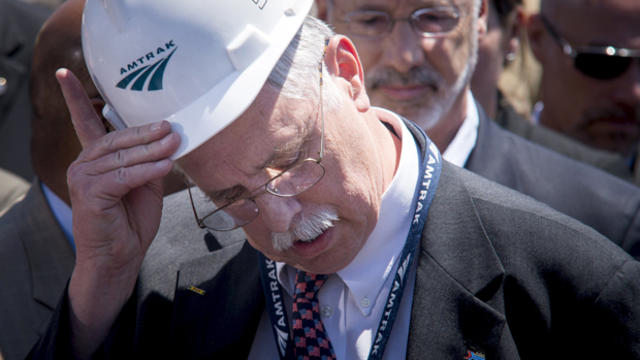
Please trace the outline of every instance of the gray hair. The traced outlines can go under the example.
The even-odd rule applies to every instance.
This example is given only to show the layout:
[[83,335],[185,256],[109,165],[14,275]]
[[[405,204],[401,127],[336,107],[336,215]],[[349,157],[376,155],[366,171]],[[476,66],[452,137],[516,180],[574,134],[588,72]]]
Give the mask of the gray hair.
[[[319,97],[319,75],[318,66],[323,60],[325,42],[335,34],[327,24],[311,16],[307,16],[303,24],[282,55],[267,79],[267,83],[279,91],[281,96],[294,99],[310,99],[316,101]],[[337,106],[338,96],[334,84],[323,62],[323,95],[325,106],[329,109]]]

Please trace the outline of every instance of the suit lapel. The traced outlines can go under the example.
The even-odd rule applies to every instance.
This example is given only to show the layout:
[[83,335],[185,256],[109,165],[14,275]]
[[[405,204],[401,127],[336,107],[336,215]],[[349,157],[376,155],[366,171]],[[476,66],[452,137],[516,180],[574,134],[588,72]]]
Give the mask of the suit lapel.
[[175,298],[175,309],[172,320],[172,332],[171,339],[176,341],[178,348],[187,349],[188,355],[182,351],[180,355],[189,358],[196,358],[215,355],[216,358],[231,355],[236,357],[240,354],[248,355],[264,306],[258,270],[258,261],[257,252],[245,241],[228,246],[184,264],[179,268]]
[[478,351],[491,354],[505,326],[505,319],[502,313],[501,293],[504,270],[483,228],[472,201],[460,179],[451,173],[461,171],[445,162],[435,198],[429,213],[421,244],[421,250],[418,262],[407,354],[407,358],[421,358],[424,353],[448,354],[455,358],[464,358],[468,351]]
[[[23,228],[30,231],[20,231],[19,235],[24,246],[30,267],[33,287],[33,296],[35,300],[51,309],[55,309],[61,297],[61,292],[65,287],[74,266],[75,255],[69,242],[62,231],[51,210],[41,189],[39,181],[35,179],[24,200],[24,211],[22,215],[28,224]],[[46,231],[34,232],[30,229],[46,229]]]
[[500,163],[493,161],[488,161],[495,154],[500,151],[500,147],[503,142],[497,139],[500,134],[496,134],[498,126],[490,120],[484,111],[478,106],[478,117],[479,121],[478,128],[478,133],[476,143],[468,160],[464,167],[474,172],[479,168],[488,166],[493,163]]

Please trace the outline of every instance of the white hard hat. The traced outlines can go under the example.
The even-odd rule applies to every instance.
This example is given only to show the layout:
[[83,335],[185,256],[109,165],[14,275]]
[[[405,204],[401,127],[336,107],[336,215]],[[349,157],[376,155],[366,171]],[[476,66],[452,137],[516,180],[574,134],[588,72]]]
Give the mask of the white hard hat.
[[278,60],[300,27],[314,0],[89,0],[85,5],[82,30],[83,49],[89,72],[108,106],[104,110],[105,117],[117,128],[140,125],[165,119],[170,121],[174,130],[181,135],[181,145],[172,158],[183,156],[223,129],[245,111],[255,98]]

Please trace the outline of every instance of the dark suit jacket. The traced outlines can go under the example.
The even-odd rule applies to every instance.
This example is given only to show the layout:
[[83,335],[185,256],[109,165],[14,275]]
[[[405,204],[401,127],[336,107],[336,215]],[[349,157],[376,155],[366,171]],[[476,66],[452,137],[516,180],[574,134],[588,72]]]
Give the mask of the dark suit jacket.
[[[410,359],[463,359],[469,350],[485,352],[487,359],[511,359],[592,358],[629,359],[640,358],[640,264],[592,229],[520,194],[445,162],[420,245],[407,351]],[[186,194],[182,192],[167,197],[160,231],[145,260],[134,295],[123,310],[100,351],[105,358],[178,358],[241,359],[247,357],[264,307],[264,299],[259,278],[256,253],[243,238],[242,233],[212,233],[199,229],[194,221]],[[64,299],[54,317],[49,331],[32,354],[34,359],[69,358],[68,300]],[[189,290],[193,285],[205,293]]]
[[611,175],[532,143],[497,126],[483,111],[479,109],[479,125],[477,143],[464,167],[486,178],[530,196],[539,201],[592,227],[638,258],[640,257],[640,189]]
[[528,140],[566,156],[576,160],[599,168],[611,174],[640,186],[640,178],[635,178],[630,169],[625,159],[620,155],[606,151],[598,150],[585,145],[551,129],[533,124],[515,111],[515,110],[502,94],[498,91],[498,107],[495,121],[503,128]]
[[0,290],[0,348],[5,360],[23,359],[38,339],[61,297],[74,263],[74,252],[51,211],[37,179],[33,183],[24,200],[14,205],[0,220]]
[[35,39],[40,27],[50,12],[46,7],[17,0],[0,0],[0,77],[6,78],[6,86],[0,95],[0,166],[29,180],[34,176],[31,166],[29,141],[30,137],[31,107],[29,92],[29,77],[33,47]]
[[20,200],[29,189],[29,184],[21,178],[1,168],[0,169],[0,217],[15,203]]

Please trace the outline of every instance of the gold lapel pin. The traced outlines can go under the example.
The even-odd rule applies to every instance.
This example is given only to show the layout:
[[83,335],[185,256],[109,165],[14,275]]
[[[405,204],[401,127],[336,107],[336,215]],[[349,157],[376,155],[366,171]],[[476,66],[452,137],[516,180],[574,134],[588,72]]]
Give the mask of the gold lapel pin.
[[198,294],[202,296],[203,295],[205,295],[206,291],[202,289],[196,287],[192,285],[187,289]]

